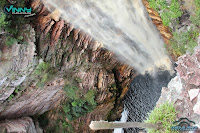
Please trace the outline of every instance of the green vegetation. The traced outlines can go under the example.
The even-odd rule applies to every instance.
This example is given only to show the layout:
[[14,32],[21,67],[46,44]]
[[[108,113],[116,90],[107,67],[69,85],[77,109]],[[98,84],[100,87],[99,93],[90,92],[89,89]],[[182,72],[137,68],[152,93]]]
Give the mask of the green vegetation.
[[45,62],[41,62],[43,63],[40,63],[37,67],[34,72],[35,75],[41,75],[42,73],[50,68],[50,64]]
[[195,30],[194,30],[191,29],[186,32],[177,33],[179,32],[173,32],[173,39],[171,40],[171,44],[170,51],[175,55],[176,55],[180,56],[184,54],[188,51],[189,53],[193,53],[194,51],[194,47],[198,45],[196,40],[199,35],[199,33],[197,29]]
[[177,20],[177,18],[181,17],[182,13],[181,9],[180,11],[180,6],[178,2],[178,0],[171,0],[171,4],[169,4],[165,1],[167,0],[149,0],[149,6],[154,9],[158,12],[161,12],[160,15],[163,21],[163,23],[165,26],[169,26],[170,22],[174,21],[172,20]]
[[63,106],[63,110],[66,115],[66,116],[69,120],[73,120],[86,114],[89,112],[90,112],[96,107],[96,103],[94,99],[95,99],[95,92],[93,90],[89,90],[83,97],[83,92],[75,86],[70,85],[66,85],[64,88],[66,95],[69,99],[67,101]]
[[[200,1],[198,0],[194,0],[193,3],[196,8],[194,10],[194,14],[190,16],[190,19],[194,25],[193,27],[189,27],[191,28],[187,31],[186,32],[184,31],[180,32],[176,31],[172,31],[173,37],[170,42],[169,49],[170,53],[171,53],[177,57],[182,55],[186,53],[187,51],[192,54],[194,51],[194,47],[198,45],[197,42],[197,37],[199,36],[200,18]],[[176,22],[175,25],[178,21],[178,18],[181,17],[182,13],[181,9],[180,8],[179,1],[177,0],[172,0],[170,4],[165,1],[167,0],[149,0],[149,6],[159,12],[162,19],[164,25],[167,26],[169,26],[171,22],[172,23]]]
[[192,22],[194,24],[198,27],[200,27],[200,1],[198,0],[194,0],[194,5],[196,8],[194,10],[194,15],[192,15],[191,14],[190,19]]
[[20,90],[21,92],[22,88],[20,85],[16,87],[14,92],[8,97],[8,100],[11,101],[19,92]]
[[[6,0],[1,0],[0,3],[0,31],[4,30],[6,31],[5,35],[6,33],[5,45],[10,46],[16,42],[24,43],[23,40],[23,36],[19,35],[21,34],[20,31],[21,28],[24,24],[28,23],[28,19],[25,19],[23,15],[19,15],[5,14],[3,11],[5,5],[10,5],[10,3]],[[24,7],[27,1],[29,0],[24,0],[26,1],[17,1],[17,4],[16,2],[15,6],[20,7]]]
[[14,98],[14,95],[12,93],[8,98],[9,102],[10,101]]
[[9,22],[5,21],[6,17],[6,14],[1,11],[0,14],[0,30],[2,30],[2,28],[6,26],[8,23]]
[[69,130],[64,132],[69,133],[69,131],[72,132],[74,132],[74,130],[71,124],[66,122],[65,120],[62,124],[62,125],[64,129],[68,129]]
[[5,44],[8,46],[10,46],[16,42],[17,42],[17,39],[14,38],[10,36],[9,35],[6,39]]
[[[50,133],[74,133],[74,130],[71,124],[64,119],[53,120],[52,122],[51,118],[50,120],[48,114],[49,114],[49,110],[48,112],[46,112],[39,116],[34,116],[37,118],[38,118],[39,123],[42,128],[45,131],[43,132]],[[53,125],[52,123],[53,121]]]
[[176,126],[174,125],[173,124],[174,120],[175,122],[177,111],[175,109],[174,105],[171,103],[170,103],[167,102],[163,104],[158,107],[157,107],[150,113],[148,119],[144,122],[149,123],[160,124],[162,126],[160,130],[150,129],[148,129],[148,133],[172,133],[171,128],[171,126]]
[[43,127],[43,128],[47,126],[49,123],[48,115],[49,111],[46,112],[41,115],[37,117],[41,127]]
[[64,88],[64,90],[66,93],[67,100],[66,101],[62,106],[62,110],[61,110],[60,114],[62,114],[63,120],[59,120],[62,122],[62,127],[63,131],[72,132],[73,130],[72,126],[71,126],[70,122],[66,122],[65,119],[66,118],[70,121],[75,120],[80,117],[85,115],[90,112],[96,107],[95,96],[95,91],[93,90],[89,90],[85,95],[83,91],[84,90],[81,90],[75,86],[73,85],[66,85]]
[[[40,125],[45,131],[46,132],[57,132],[70,133],[74,133],[74,130],[72,125],[73,121],[80,117],[85,115],[90,112],[96,107],[95,96],[95,91],[91,90],[87,91],[89,92],[85,92],[82,90],[73,85],[69,85],[69,84],[64,87],[64,91],[66,92],[66,99],[63,103],[63,104],[59,106],[60,107],[50,113],[56,115],[57,119],[53,120],[50,120],[48,117],[49,112],[46,112],[38,117],[39,123],[40,121]],[[81,123],[78,124],[81,125]],[[67,118],[67,122],[66,120]]]
[[38,78],[36,79],[40,79],[39,80],[37,84],[38,87],[42,87],[49,81],[50,81],[55,73],[55,70],[51,68],[49,63],[43,62],[39,64],[35,70],[33,74]]

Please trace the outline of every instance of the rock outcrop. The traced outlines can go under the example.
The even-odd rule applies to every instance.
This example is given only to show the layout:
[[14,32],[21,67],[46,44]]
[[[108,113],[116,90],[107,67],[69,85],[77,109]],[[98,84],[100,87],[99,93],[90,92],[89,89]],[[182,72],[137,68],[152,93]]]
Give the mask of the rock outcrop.
[[30,36],[26,35],[23,35],[24,38],[27,38],[26,42],[27,40],[28,45],[22,44],[18,44],[17,42],[10,47],[3,44],[5,42],[4,38],[5,40],[6,35],[2,37],[2,40],[0,44],[1,49],[0,62],[0,84],[1,88],[0,93],[0,100],[1,102],[6,100],[14,91],[16,87],[22,83],[29,74],[31,71],[30,69],[33,65],[34,58],[35,52],[35,43],[34,45],[35,39],[35,32],[33,28],[32,29],[30,25],[25,25],[23,28],[22,33],[28,31],[29,31]]
[[199,59],[200,55],[200,49],[197,47],[193,55],[186,54],[178,58],[176,70],[177,70],[177,76],[172,79],[169,83],[167,88],[163,88],[162,90],[162,94],[159,100],[158,105],[166,101],[167,100],[170,102],[174,102],[176,107],[178,111],[177,119],[181,118],[182,117],[186,117],[191,120],[196,122],[196,124],[200,124],[199,122],[200,120],[200,111],[199,113],[200,107],[200,91],[199,87],[200,87],[199,73],[200,71],[199,67],[200,61]]
[[29,25],[24,25],[22,28],[21,35],[25,40],[26,44],[22,43],[15,43],[11,46],[7,46],[3,44],[5,42],[3,34],[2,40],[0,46],[1,46],[0,67],[0,98],[0,104],[1,102],[0,111],[0,129],[4,128],[8,132],[28,132],[32,133],[36,132],[35,126],[31,118],[22,118],[28,116],[32,116],[44,113],[44,112],[49,110],[62,99],[63,94],[61,85],[48,86],[43,89],[37,87],[33,84],[36,84],[33,77],[33,72],[36,67],[38,63],[37,59],[35,57],[36,53],[35,52],[36,47],[35,44],[35,32],[33,28]]

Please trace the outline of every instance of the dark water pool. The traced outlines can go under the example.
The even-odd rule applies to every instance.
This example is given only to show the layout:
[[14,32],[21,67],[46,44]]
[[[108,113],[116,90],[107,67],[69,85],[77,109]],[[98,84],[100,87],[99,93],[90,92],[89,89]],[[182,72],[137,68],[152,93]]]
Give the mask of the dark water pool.
[[[124,104],[124,108],[130,113],[128,113],[127,122],[141,122],[146,119],[147,115],[147,113],[154,109],[155,106],[161,94],[161,91],[162,87],[167,87],[168,82],[173,78],[168,71],[160,71],[154,76],[152,76],[148,74],[143,75],[139,75],[136,77],[135,77],[130,86],[129,90],[125,96],[123,100]],[[127,133],[137,133],[142,129],[136,128],[127,128],[129,129],[124,129],[124,132]]]

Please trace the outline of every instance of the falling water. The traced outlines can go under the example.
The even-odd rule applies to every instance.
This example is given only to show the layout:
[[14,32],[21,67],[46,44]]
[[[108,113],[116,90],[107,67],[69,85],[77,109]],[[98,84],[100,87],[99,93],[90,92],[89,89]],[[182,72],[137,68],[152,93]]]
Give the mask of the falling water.
[[[114,121],[117,122],[126,122],[127,120],[128,115],[128,111],[124,109],[123,113],[122,111],[122,116],[120,120],[121,121]],[[124,133],[123,129],[121,128],[115,128],[113,133]]]
[[45,0],[44,2],[50,11],[59,10],[62,15],[62,18],[77,28],[81,29],[92,37],[97,41],[103,43],[104,47],[113,52],[117,55],[120,60],[126,63],[135,68],[138,72],[143,73],[146,71],[152,70],[155,66],[164,66],[168,69],[170,69],[170,61],[168,57],[165,53],[165,50],[163,46],[163,41],[160,36],[157,30],[149,17],[141,0]]

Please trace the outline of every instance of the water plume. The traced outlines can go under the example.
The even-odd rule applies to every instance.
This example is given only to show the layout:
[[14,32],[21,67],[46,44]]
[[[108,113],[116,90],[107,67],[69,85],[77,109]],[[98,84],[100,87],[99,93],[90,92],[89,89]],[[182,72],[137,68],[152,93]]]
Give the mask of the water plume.
[[143,73],[146,71],[151,71],[155,66],[160,67],[165,66],[166,69],[171,70],[171,65],[170,60],[165,51],[164,47],[164,43],[156,28],[149,17],[141,0],[45,0],[44,3],[48,9],[52,12],[59,9],[62,18],[77,28],[81,29],[92,37],[97,41],[103,43],[103,46],[117,55],[120,60],[129,65],[135,68],[138,72]]

